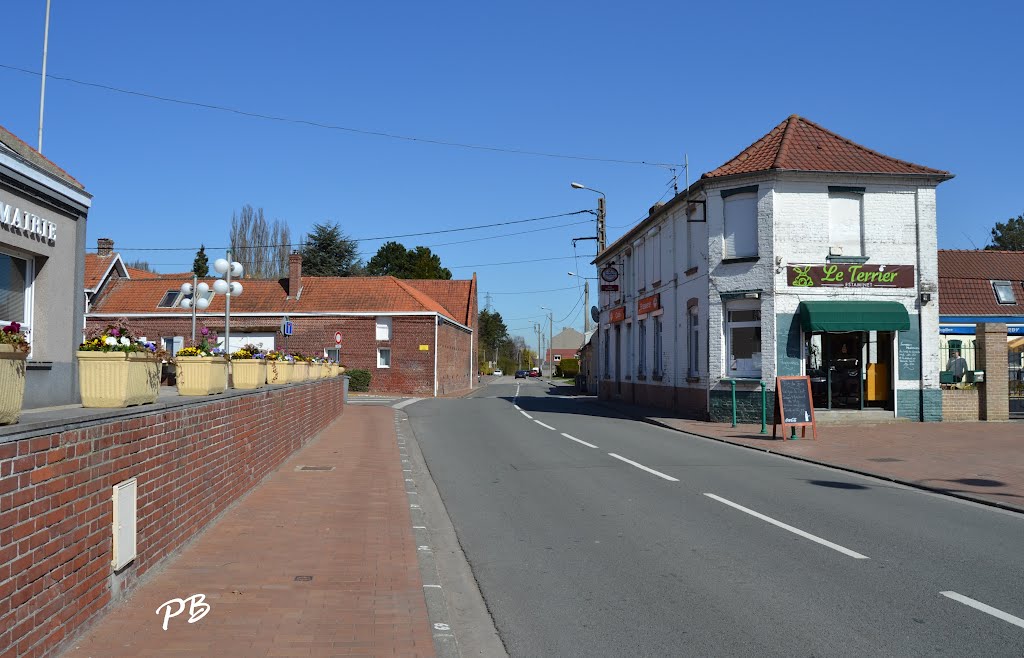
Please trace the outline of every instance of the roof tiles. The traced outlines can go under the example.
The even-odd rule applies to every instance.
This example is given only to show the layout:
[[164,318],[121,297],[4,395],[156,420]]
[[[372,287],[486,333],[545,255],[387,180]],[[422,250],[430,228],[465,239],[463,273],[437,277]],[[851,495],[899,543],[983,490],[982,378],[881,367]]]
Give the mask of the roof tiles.
[[[938,250],[939,291],[939,307],[941,315],[1015,315],[1024,316],[1024,252],[981,250]],[[1016,300],[1015,304],[999,304],[993,288],[992,281],[1010,281]]]

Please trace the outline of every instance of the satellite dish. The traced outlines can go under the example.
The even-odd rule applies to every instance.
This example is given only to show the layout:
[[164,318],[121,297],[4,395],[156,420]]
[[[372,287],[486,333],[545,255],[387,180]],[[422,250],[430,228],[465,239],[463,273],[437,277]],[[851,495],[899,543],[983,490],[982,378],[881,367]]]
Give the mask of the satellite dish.
[[596,323],[600,321],[600,314],[599,310],[597,306],[592,306],[590,310],[592,320]]

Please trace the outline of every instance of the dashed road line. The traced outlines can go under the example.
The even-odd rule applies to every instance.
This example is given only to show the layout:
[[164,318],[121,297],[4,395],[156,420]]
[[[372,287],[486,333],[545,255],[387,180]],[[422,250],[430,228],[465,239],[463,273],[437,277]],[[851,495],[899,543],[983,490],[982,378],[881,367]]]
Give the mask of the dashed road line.
[[614,453],[607,453],[612,457],[622,461],[669,481],[678,482],[678,479],[655,470],[621,456]]
[[942,591],[941,594],[951,599],[978,610],[1019,627],[1024,628],[1024,619],[1020,618],[978,601],[952,591]]
[[588,447],[593,448],[598,448],[598,446],[592,444],[572,436],[566,433],[561,433],[562,436],[576,442]]
[[527,418],[532,420],[534,418],[524,411],[520,410],[520,414],[521,413]]
[[534,419],[534,422],[550,430],[554,431],[557,429],[553,427],[544,423],[539,420]]

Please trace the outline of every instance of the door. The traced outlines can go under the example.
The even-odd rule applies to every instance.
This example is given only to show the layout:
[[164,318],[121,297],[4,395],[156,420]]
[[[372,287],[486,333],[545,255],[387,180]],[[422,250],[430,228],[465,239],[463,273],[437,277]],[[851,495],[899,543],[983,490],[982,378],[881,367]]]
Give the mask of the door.
[[829,408],[852,409],[862,409],[863,340],[861,332],[826,333],[826,350],[830,398]]
[[616,383],[616,393],[621,396],[621,383],[622,379],[621,374],[621,326],[617,325],[615,329],[615,371],[614,375]]
[[863,360],[866,365],[865,376],[865,406],[879,407],[892,410],[892,406],[893,338],[892,332],[881,332],[871,331],[866,334],[867,339],[862,352]]

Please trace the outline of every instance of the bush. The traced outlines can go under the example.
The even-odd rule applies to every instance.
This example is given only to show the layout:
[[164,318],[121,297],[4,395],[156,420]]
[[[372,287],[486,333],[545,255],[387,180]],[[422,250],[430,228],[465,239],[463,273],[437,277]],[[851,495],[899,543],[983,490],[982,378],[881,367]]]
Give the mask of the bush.
[[556,376],[563,377],[572,378],[579,374],[579,360],[574,358],[563,358],[556,367]]
[[350,378],[349,387],[350,391],[359,392],[368,392],[371,380],[371,372],[361,369],[352,369],[345,372]]

